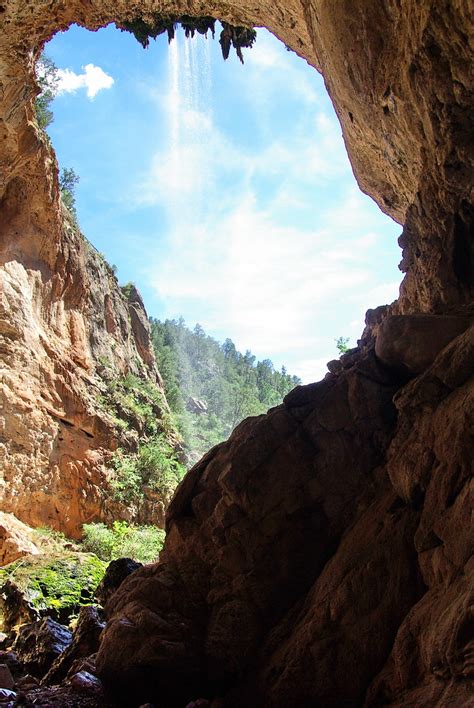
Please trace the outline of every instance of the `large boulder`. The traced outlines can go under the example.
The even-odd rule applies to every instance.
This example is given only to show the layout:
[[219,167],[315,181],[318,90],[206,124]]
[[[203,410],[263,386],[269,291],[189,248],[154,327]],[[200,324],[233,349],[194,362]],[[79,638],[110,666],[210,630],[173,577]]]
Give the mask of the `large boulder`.
[[[337,617],[352,616],[351,633],[334,632],[331,642],[339,642],[338,655],[355,656],[349,645],[374,622],[380,629],[381,639],[371,647],[370,659],[359,662],[351,684],[343,683],[346,693],[334,693],[346,701],[355,700],[390,648],[399,622],[421,591],[413,543],[418,514],[408,508],[397,511],[396,497],[383,470],[385,452],[397,423],[392,398],[401,381],[378,362],[372,351],[365,356],[353,356],[340,375],[331,375],[322,383],[298,388],[287,396],[284,404],[259,417],[248,419],[239,425],[228,442],[216,447],[186,475],[168,511],[168,537],[158,565],[144,567],[127,578],[114,596],[97,662],[101,676],[118,697],[129,696],[132,684],[142,700],[178,706],[198,696],[212,695],[221,686],[242,686],[263,662],[262,645],[268,658],[273,652],[273,633],[279,625],[295,628],[295,612],[314,595],[314,605],[321,608],[313,627],[328,613],[327,598],[338,596]],[[305,657],[280,696],[286,706],[295,687],[307,685],[319,662],[326,672],[334,669],[334,646],[322,664],[323,650],[312,658],[306,638],[297,643]],[[318,578],[338,549],[340,556],[323,588],[317,593]],[[367,546],[364,537],[380,524],[385,528],[376,546]],[[317,681],[310,696],[315,705],[327,695],[327,686]],[[367,567],[376,574],[383,568],[387,581],[379,583],[380,592],[370,592],[375,582]],[[351,591],[352,584],[366,577],[366,588],[358,597]],[[352,543],[344,537],[353,526],[360,528]],[[238,705],[249,705],[247,693],[235,699]],[[388,572],[388,566],[398,554],[402,559]],[[264,697],[256,695],[253,705],[264,705]],[[341,675],[350,665],[341,661]],[[384,592],[393,585],[393,591],[384,598]]]
[[109,600],[118,589],[126,578],[131,574],[143,566],[143,564],[130,558],[120,558],[110,562],[106,569],[105,574],[95,592],[95,599],[105,608]]
[[404,705],[432,705],[446,696],[452,705],[464,705],[470,679],[469,588],[473,542],[470,522],[473,445],[469,432],[474,420],[473,340],[471,327],[445,347],[423,374],[410,380],[378,361],[373,350],[350,354],[338,374],[329,374],[323,382],[296,388],[281,405],[264,416],[244,421],[227,442],[212,450],[184,479],[169,509],[167,541],[159,564],[142,568],[127,578],[114,596],[97,661],[99,672],[109,689],[121,700],[138,699],[177,707],[196,697],[223,698],[225,706],[317,707]]

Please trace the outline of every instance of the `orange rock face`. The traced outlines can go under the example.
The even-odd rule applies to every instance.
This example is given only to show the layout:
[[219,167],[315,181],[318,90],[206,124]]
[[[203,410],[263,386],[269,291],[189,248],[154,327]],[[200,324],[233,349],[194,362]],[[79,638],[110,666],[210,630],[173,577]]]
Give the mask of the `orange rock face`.
[[[135,290],[129,298],[121,292],[115,277],[103,259],[83,238],[74,226],[66,221],[52,265],[45,262],[36,234],[18,243],[6,243],[0,272],[2,291],[0,330],[2,358],[2,390],[0,464],[2,483],[0,490],[0,506],[32,526],[51,526],[73,537],[80,535],[83,522],[134,516],[112,501],[108,485],[111,453],[120,445],[121,437],[114,421],[101,404],[104,382],[99,374],[101,362],[113,368],[117,377],[132,372],[161,386],[150,341],[147,317],[140,298]],[[144,516],[156,523],[163,523],[163,503]]]
[[[296,389],[280,407],[241,424],[228,442],[211,451],[185,478],[169,510],[167,540],[161,564],[145,567],[127,579],[107,605],[109,619],[97,663],[106,685],[126,706],[138,701],[178,707],[200,697],[221,698],[226,706],[468,706],[472,701],[472,496],[473,354],[472,300],[474,285],[471,190],[472,168],[470,42],[470,8],[467,0],[440,1],[346,0],[194,2],[99,0],[95,3],[3,0],[0,4],[1,247],[4,283],[1,295],[3,426],[1,441],[8,505],[20,515],[16,499],[29,487],[32,503],[22,512],[31,522],[39,515],[80,518],[100,506],[95,475],[104,454],[112,445],[106,423],[91,404],[96,358],[111,355],[109,341],[118,341],[117,366],[129,359],[128,341],[150,371],[145,337],[139,323],[132,334],[116,315],[121,309],[113,284],[97,290],[100,266],[83,267],[89,257],[61,221],[55,164],[33,123],[33,61],[47,37],[75,22],[93,29],[113,21],[119,24],[156,11],[216,16],[235,24],[264,25],[324,73],[359,184],[404,227],[401,239],[405,279],[395,307],[371,311],[358,351],[344,356],[323,382]],[[49,503],[61,499],[58,511]]]
[[0,512],[0,567],[12,562],[25,555],[34,555],[40,552],[35,544],[31,533],[31,529],[17,519],[11,514]]

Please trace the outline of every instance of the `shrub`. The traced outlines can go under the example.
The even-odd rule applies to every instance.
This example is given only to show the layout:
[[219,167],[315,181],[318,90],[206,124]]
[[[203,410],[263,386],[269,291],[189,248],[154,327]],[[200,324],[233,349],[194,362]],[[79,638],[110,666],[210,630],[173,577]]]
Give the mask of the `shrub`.
[[136,286],[133,282],[130,281],[120,287],[123,294],[127,300],[130,299],[132,293]]
[[167,502],[186,472],[186,468],[178,460],[174,450],[162,434],[157,434],[139,447],[138,452],[134,454],[127,454],[124,450],[119,450],[115,453],[113,463],[115,474],[111,484],[117,500],[126,503],[140,502],[144,496],[144,488],[147,487],[161,496]]
[[122,557],[129,557],[146,564],[155,561],[163,547],[165,536],[165,530],[151,526],[139,526],[129,525],[123,521],[115,521],[110,529],[104,523],[85,524],[83,528],[84,536],[83,545],[85,549],[96,554],[102,561],[110,561]]
[[[168,410],[162,393],[153,382],[141,379],[135,375],[130,373],[119,379],[112,378],[106,381],[106,391],[101,397],[100,401],[105,408],[113,417],[124,418],[141,432],[146,435],[151,436],[156,434],[159,428],[171,433],[175,432],[175,427]],[[142,426],[133,424],[134,420],[140,421]]]
[[336,346],[338,350],[341,355],[345,353],[350,350],[349,342],[350,338],[348,337],[344,337],[340,336],[336,341]]

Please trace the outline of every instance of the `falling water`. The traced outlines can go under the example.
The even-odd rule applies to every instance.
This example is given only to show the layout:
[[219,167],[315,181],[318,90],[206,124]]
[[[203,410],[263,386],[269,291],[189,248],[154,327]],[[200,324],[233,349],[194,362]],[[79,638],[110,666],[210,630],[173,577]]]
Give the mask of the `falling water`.
[[211,177],[209,155],[212,114],[211,99],[211,70],[209,41],[200,35],[187,39],[182,32],[178,30],[175,40],[171,42],[169,54],[169,79],[170,163],[171,168],[170,183],[173,187],[173,220],[196,224],[203,220],[207,207],[205,197],[206,188]]
[[179,49],[177,39],[170,44],[169,53],[169,81],[170,89],[168,105],[170,128],[170,182],[174,189],[179,185],[180,179],[179,168],[180,170],[180,97],[181,93],[180,86],[180,60]]

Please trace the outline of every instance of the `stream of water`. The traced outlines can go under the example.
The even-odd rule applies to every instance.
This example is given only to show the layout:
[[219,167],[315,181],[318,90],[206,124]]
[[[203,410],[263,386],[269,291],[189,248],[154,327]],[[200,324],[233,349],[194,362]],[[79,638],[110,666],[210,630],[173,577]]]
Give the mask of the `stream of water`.
[[200,35],[187,39],[182,32],[178,30],[175,40],[171,42],[168,63],[169,98],[170,170],[169,180],[173,191],[170,207],[173,211],[173,222],[183,226],[183,222],[196,224],[203,220],[207,207],[204,197],[206,185],[211,178],[208,155],[210,130],[212,123],[211,91],[212,81],[209,40]]

